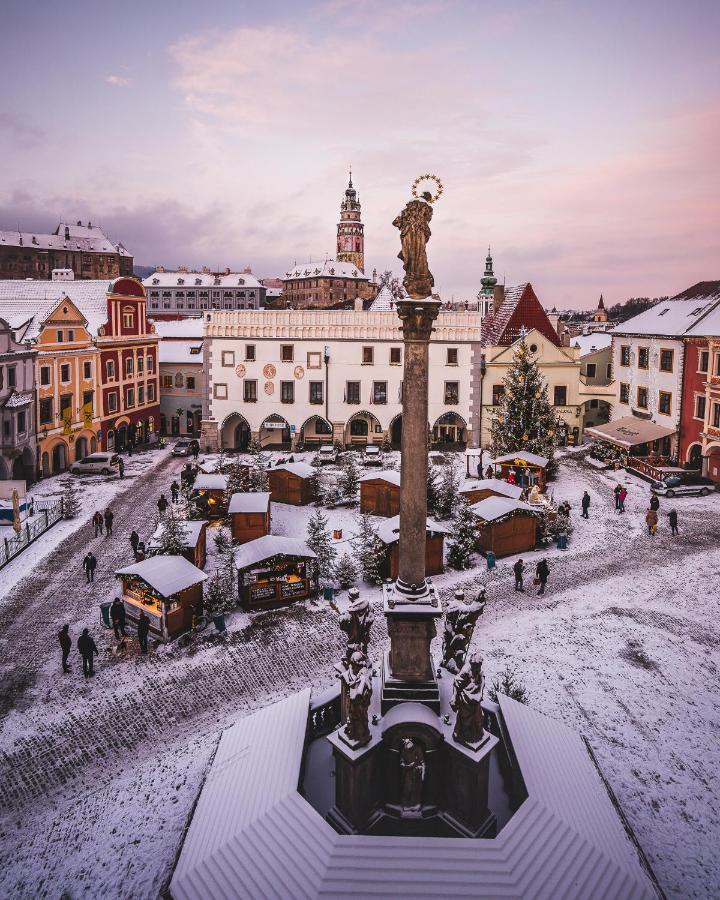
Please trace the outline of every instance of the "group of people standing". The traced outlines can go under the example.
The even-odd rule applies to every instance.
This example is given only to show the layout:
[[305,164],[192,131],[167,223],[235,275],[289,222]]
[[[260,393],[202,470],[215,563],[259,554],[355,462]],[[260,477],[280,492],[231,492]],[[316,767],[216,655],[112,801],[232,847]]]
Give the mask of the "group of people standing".
[[94,536],[96,537],[105,535],[107,537],[112,536],[113,528],[114,514],[108,506],[103,513],[98,510],[94,514],[91,521],[94,528]]
[[[550,568],[547,560],[543,558],[536,564],[535,575],[533,582],[534,586],[539,586],[538,595],[544,595],[550,572]],[[521,558],[514,563],[513,569],[515,580],[515,591],[524,592],[525,561]]]

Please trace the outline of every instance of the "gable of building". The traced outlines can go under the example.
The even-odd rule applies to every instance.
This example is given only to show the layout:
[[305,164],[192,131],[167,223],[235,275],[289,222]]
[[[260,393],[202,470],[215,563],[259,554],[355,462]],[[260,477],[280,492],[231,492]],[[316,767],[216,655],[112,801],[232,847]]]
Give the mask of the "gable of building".
[[502,302],[488,313],[483,320],[483,346],[511,345],[520,337],[523,329],[535,329],[557,346],[561,346],[561,341],[530,283],[505,289]]

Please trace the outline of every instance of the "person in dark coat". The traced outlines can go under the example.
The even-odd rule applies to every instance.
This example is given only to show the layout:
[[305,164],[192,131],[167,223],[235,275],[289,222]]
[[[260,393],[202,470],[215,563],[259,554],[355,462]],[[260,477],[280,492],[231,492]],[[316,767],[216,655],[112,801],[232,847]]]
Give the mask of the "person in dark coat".
[[540,595],[544,594],[548,577],[550,571],[549,566],[546,560],[542,559],[538,563],[536,567],[536,576],[540,584],[540,588],[537,593]]
[[138,640],[142,653],[146,653],[148,648],[148,635],[150,627],[150,621],[144,610],[140,612],[137,629]]
[[83,663],[83,673],[86,678],[94,675],[93,664],[94,660],[93,657],[98,655],[98,650],[94,641],[86,627],[77,641],[77,648],[82,657]]
[[515,579],[515,591],[524,592],[523,580],[524,568],[524,561],[520,559],[514,564],[513,568]]
[[171,497],[172,503],[177,503],[179,495],[179,486],[175,480],[171,483]]
[[485,471],[485,478],[487,479],[491,479],[494,477],[494,473],[493,469],[491,465],[488,465],[487,469]]
[[157,501],[158,512],[159,510],[160,516],[164,514],[168,507],[168,503],[167,499],[163,493]]
[[588,519],[589,517],[588,512],[591,500],[589,493],[586,490],[583,495],[581,503],[582,509],[582,517]]
[[139,546],[140,540],[139,535],[137,531],[133,530],[130,535],[130,541],[134,557],[137,558],[138,544]]
[[72,671],[68,664],[68,659],[72,646],[72,642],[69,633],[69,625],[65,624],[58,634],[58,638],[62,653],[62,668],[64,674]]
[[658,496],[652,493],[650,501],[650,509],[656,511],[659,509],[660,503]]
[[127,636],[125,629],[126,621],[126,613],[124,605],[119,597],[115,597],[110,608],[110,616],[114,632],[116,638],[120,639],[121,636]]
[[95,533],[96,538],[98,534],[102,535],[103,533],[104,522],[102,513],[100,511],[96,511],[92,519],[94,527]]
[[623,486],[617,495],[618,499],[618,513],[624,513],[625,509],[625,500],[627,496],[627,489]]
[[128,456],[131,457],[132,457],[133,449],[133,443],[131,442],[129,442],[128,447]]
[[88,552],[83,561],[83,570],[85,571],[87,584],[94,581],[94,574],[97,564],[96,558],[92,552]]
[[655,535],[657,531],[658,520],[658,516],[657,511],[652,509],[648,509],[646,514],[645,519],[648,529],[649,535]]
[[120,456],[118,459],[118,463],[119,475],[122,480],[124,477],[125,465],[123,460]]
[[615,505],[615,510],[619,509],[619,495],[622,489],[621,484],[617,483],[614,489]]
[[104,520],[106,533],[106,537],[112,536],[112,531],[114,516],[110,508],[106,508],[104,515]]
[[669,513],[669,522],[671,529],[671,534],[676,536],[679,532],[678,525],[678,515],[676,510],[672,509]]
[[200,444],[196,443],[193,446],[192,453],[194,460],[197,461],[199,454],[199,445]]

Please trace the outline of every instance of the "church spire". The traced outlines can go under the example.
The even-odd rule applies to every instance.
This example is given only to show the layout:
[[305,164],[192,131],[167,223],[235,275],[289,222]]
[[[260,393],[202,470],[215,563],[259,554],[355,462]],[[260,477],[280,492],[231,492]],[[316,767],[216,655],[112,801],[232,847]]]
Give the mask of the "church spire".
[[481,279],[481,288],[480,295],[483,297],[487,297],[492,298],[494,288],[497,283],[497,279],[494,275],[493,266],[493,260],[490,247],[488,247],[488,253],[485,262],[485,271],[483,276]]
[[359,269],[364,272],[364,227],[361,220],[361,206],[359,196],[352,182],[352,170],[350,166],[348,187],[345,192],[340,208],[340,221],[337,227],[337,249],[336,256],[337,260],[351,263]]

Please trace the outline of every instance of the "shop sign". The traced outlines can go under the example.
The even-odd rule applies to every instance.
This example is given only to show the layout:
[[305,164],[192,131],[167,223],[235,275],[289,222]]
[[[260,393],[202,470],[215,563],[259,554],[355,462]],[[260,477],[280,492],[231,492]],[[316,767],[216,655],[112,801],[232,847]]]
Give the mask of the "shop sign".
[[281,584],[281,595],[284,597],[294,596],[307,593],[306,585],[304,581],[299,582],[285,583]]
[[261,427],[271,430],[283,430],[288,427],[286,423],[282,422],[268,421],[264,421]]
[[250,588],[250,596],[252,601],[260,600],[272,597],[275,597],[275,585],[273,584],[254,586]]

